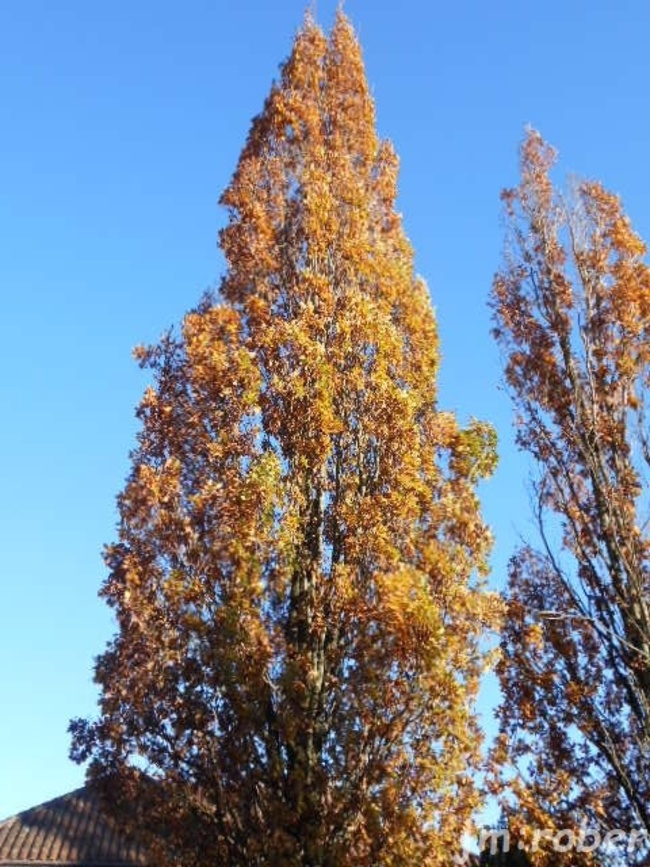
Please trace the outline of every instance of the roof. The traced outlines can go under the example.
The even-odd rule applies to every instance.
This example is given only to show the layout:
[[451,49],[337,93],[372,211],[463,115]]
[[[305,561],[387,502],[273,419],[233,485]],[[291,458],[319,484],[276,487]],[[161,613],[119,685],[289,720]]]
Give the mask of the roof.
[[[143,847],[129,840],[103,808],[98,794],[84,787],[0,822],[0,867],[146,867],[147,861]],[[476,865],[480,862],[476,855],[465,853],[467,857],[463,864]]]
[[0,867],[37,867],[41,865],[65,865],[69,867],[132,867],[146,864],[143,848],[131,842],[119,829],[103,808],[97,794],[86,787],[40,805],[0,822]]

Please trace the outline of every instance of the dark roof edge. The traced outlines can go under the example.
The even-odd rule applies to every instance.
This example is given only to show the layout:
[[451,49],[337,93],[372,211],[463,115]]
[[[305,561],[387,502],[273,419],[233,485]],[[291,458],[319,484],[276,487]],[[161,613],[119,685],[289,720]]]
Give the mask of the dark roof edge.
[[[50,806],[58,802],[82,795],[82,793],[90,791],[90,788],[87,784],[74,790],[51,798],[45,801],[24,809],[7,817],[0,818],[0,826],[17,819],[27,814],[31,814],[39,810]],[[11,864],[15,863],[0,859],[0,867],[5,867],[6,864]],[[14,862],[17,864],[25,862]]]

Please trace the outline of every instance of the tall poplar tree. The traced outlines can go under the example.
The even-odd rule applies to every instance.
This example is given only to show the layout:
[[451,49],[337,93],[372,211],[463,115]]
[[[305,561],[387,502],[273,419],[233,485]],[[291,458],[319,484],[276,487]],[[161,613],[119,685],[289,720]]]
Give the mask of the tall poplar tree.
[[[504,193],[510,224],[507,262],[494,284],[495,334],[505,353],[507,379],[517,412],[517,443],[534,457],[539,470],[534,499],[540,543],[523,545],[511,562],[508,593],[509,614],[504,632],[500,675],[505,698],[501,712],[503,740],[521,771],[513,786],[518,799],[518,815],[539,828],[570,827],[584,817],[591,828],[650,831],[650,549],[648,481],[650,445],[645,408],[650,380],[650,269],[643,259],[647,248],[632,229],[618,199],[597,182],[578,182],[568,196],[558,193],[549,177],[556,155],[536,132],[530,132],[523,145],[520,186]],[[626,863],[636,863],[631,852]]]
[[308,17],[260,115],[255,119],[232,180],[222,197],[230,219],[220,238],[228,266],[217,299],[207,299],[184,319],[181,332],[137,353],[154,378],[138,410],[142,426],[130,476],[121,497],[119,540],[107,549],[108,578],[101,592],[117,616],[119,633],[96,664],[101,700],[98,720],[73,722],[73,756],[90,762],[90,778],[104,785],[123,820],[145,832],[159,859],[191,865],[322,867],[448,863],[478,797],[471,776],[479,758],[480,736],[472,707],[485,661],[482,633],[496,622],[498,603],[481,585],[491,538],[479,514],[475,485],[495,464],[493,431],[479,421],[462,430],[451,413],[437,410],[438,335],[426,287],[413,273],[413,254],[395,210],[397,159],[389,143],[378,140],[359,44],[341,12],[328,38]]

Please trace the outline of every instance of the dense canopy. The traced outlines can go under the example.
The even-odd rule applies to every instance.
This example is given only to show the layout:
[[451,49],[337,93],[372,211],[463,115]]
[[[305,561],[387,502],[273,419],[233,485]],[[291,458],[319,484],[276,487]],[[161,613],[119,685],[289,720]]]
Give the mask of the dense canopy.
[[438,336],[427,289],[413,269],[413,254],[395,210],[397,159],[389,143],[379,140],[358,41],[341,12],[329,37],[308,16],[260,115],[255,119],[232,180],[221,199],[230,216],[220,242],[228,264],[219,292],[185,317],[181,332],[137,353],[154,378],[138,409],[142,426],[131,473],[120,499],[120,538],[105,553],[110,572],[102,593],[117,615],[119,632],[95,667],[102,694],[99,719],[73,722],[74,757],[90,761],[91,777],[108,787],[114,803],[151,835],[162,859],[198,865],[434,865],[447,863],[479,798],[472,774],[480,760],[480,735],[472,707],[487,657],[482,636],[497,623],[499,604],[481,585],[491,540],[479,512],[475,487],[495,466],[494,433],[488,425],[475,421],[465,428],[437,406]]

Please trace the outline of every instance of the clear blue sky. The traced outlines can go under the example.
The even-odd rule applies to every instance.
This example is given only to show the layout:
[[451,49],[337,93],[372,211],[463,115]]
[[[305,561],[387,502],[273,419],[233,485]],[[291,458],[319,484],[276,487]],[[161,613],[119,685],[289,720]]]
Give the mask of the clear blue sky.
[[[129,355],[133,345],[154,340],[218,280],[223,265],[214,242],[223,219],[215,204],[235,165],[252,117],[258,111],[303,15],[303,0],[184,0],[111,0],[0,0],[0,285],[4,334],[0,343],[0,451],[4,462],[0,492],[0,818],[81,785],[83,772],[67,760],[69,717],[93,714],[92,661],[113,631],[109,615],[96,595],[104,574],[100,548],[115,537],[115,496],[123,484],[135,431],[134,408],[146,382]],[[649,110],[650,56],[647,50],[650,10],[642,0],[571,0],[431,3],[424,0],[348,0],[345,6],[362,40],[381,134],[392,138],[402,159],[400,208],[438,312],[443,348],[442,405],[496,423],[501,437],[501,469],[484,491],[485,511],[497,537],[494,583],[499,586],[518,531],[527,532],[526,465],[512,449],[509,406],[498,389],[499,359],[490,339],[486,299],[502,246],[499,189],[516,181],[517,147],[528,122],[560,148],[564,170],[598,177],[620,193],[641,234],[650,237]],[[336,3],[319,0],[317,18],[329,27]]]

